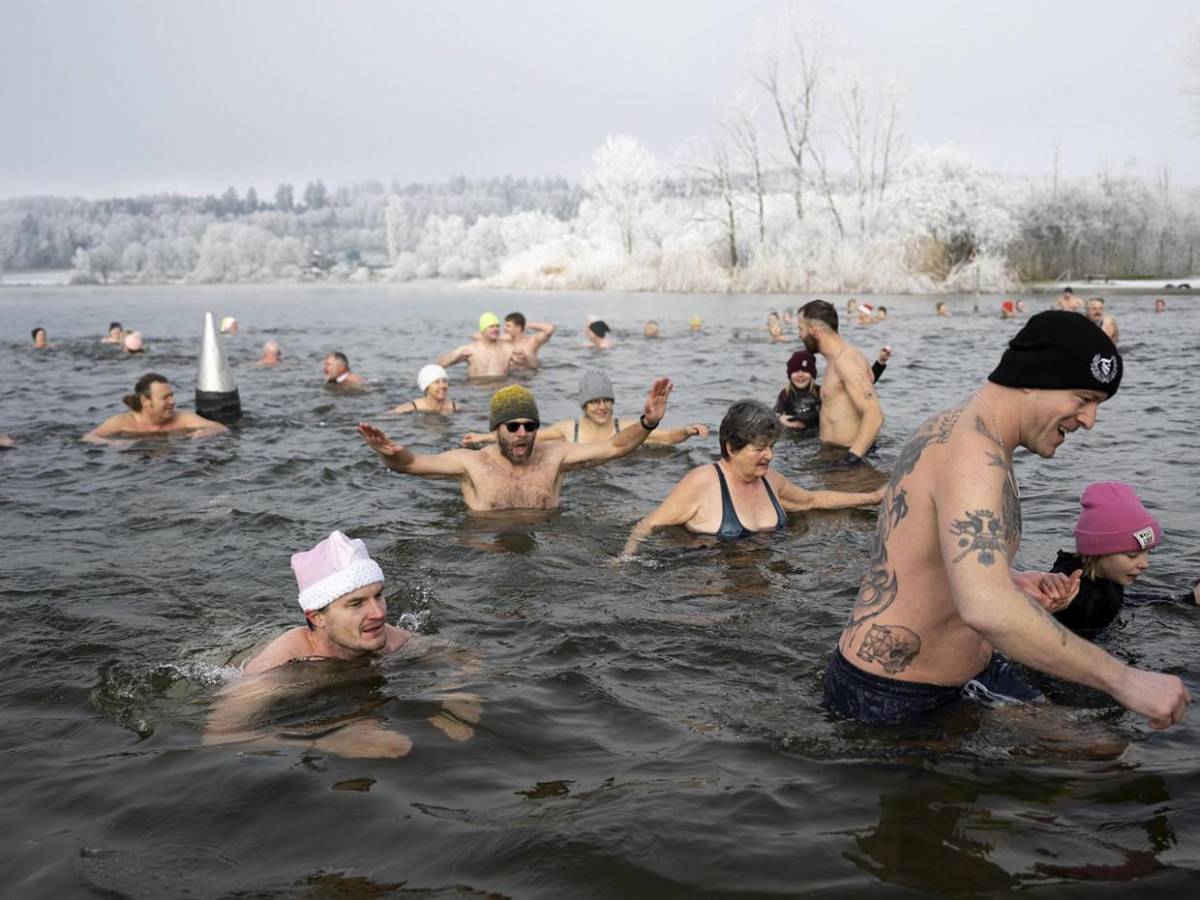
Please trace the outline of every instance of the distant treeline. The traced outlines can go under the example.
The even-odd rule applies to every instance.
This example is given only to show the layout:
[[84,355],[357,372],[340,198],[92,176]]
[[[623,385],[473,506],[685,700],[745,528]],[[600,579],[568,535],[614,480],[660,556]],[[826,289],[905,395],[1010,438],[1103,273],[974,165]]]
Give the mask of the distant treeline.
[[370,181],[329,191],[320,179],[307,185],[298,199],[291,184],[281,184],[269,200],[260,199],[253,187],[242,194],[232,187],[222,194],[197,197],[169,194],[98,200],[46,197],[0,200],[0,270],[70,268],[76,283],[197,281],[222,282],[348,276],[361,267],[389,267],[386,220],[387,204],[399,205],[411,220],[422,224],[431,216],[458,216],[472,222],[481,216],[506,216],[530,210],[567,220],[576,213],[581,193],[563,178],[470,180],[455,177],[444,183],[401,185]]

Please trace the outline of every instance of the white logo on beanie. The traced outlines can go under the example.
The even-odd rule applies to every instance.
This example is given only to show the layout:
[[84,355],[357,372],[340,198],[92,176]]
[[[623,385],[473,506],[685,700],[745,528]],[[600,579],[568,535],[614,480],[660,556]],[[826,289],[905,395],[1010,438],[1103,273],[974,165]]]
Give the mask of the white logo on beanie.
[[1105,384],[1111,383],[1116,377],[1118,369],[1117,357],[1104,357],[1097,353],[1093,358],[1090,365],[1090,370],[1093,377],[1100,383]]
[[1147,527],[1134,532],[1132,536],[1138,543],[1143,550],[1153,545],[1154,541],[1154,531],[1152,527]]

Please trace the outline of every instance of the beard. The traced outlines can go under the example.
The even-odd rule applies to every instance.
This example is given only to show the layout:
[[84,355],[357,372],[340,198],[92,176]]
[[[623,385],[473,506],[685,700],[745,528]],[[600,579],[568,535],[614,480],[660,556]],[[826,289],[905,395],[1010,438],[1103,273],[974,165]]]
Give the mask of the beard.
[[[523,465],[528,463],[532,458],[534,450],[536,435],[529,435],[525,438],[507,442],[502,437],[498,441],[498,449],[502,456],[513,465]],[[516,450],[517,447],[523,447],[522,441],[527,441],[528,450],[522,453]]]
[[814,355],[819,352],[819,341],[809,333],[802,338],[802,342],[806,350]]

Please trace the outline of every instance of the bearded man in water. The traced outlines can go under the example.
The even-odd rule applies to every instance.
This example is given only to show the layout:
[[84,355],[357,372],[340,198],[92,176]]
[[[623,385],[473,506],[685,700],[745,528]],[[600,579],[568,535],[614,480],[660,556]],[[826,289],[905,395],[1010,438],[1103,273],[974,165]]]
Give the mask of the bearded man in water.
[[657,427],[665,413],[672,385],[668,378],[660,378],[652,385],[639,418],[607,440],[593,443],[555,442],[537,443],[537,432],[541,424],[537,405],[531,392],[517,384],[503,388],[494,393],[490,407],[490,428],[497,442],[480,450],[456,449],[433,455],[418,454],[390,440],[382,430],[365,422],[357,427],[362,438],[380,457],[383,463],[394,471],[431,478],[456,478],[468,507],[473,510],[557,509],[563,476],[569,471],[585,466],[592,466],[633,453]]

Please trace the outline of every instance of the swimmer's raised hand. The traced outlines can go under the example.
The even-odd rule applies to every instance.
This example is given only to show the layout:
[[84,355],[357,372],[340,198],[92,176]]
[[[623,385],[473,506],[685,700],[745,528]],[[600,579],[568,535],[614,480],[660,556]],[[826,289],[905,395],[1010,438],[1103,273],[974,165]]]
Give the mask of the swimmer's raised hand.
[[496,442],[496,436],[492,433],[480,433],[468,432],[462,436],[461,443],[463,447],[470,447],[476,445]]
[[404,452],[404,446],[396,443],[389,438],[380,428],[364,422],[357,425],[357,431],[370,448],[382,456],[388,457],[398,455]]
[[648,393],[643,412],[644,424],[656,427],[665,414],[668,398],[673,386],[669,378],[664,377],[656,380]]

